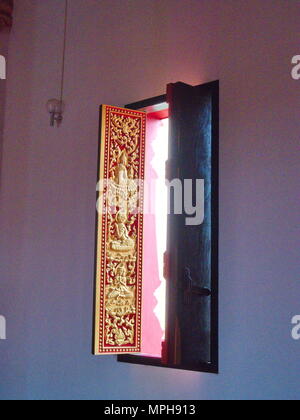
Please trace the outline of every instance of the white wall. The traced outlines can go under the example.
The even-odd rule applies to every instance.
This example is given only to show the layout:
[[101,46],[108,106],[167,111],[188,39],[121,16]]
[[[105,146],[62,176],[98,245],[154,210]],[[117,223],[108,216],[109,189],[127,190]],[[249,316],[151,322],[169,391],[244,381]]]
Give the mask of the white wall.
[[[298,1],[284,0],[71,0],[66,69],[66,110],[64,122],[59,130],[50,128],[45,106],[47,99],[58,95],[59,71],[63,23],[63,2],[59,0],[17,0],[14,26],[9,54],[10,70],[8,84],[0,217],[0,313],[7,318],[7,341],[0,341],[0,398],[186,399],[299,398],[300,342],[292,341],[290,321],[293,315],[300,313],[299,256],[299,128],[300,82],[290,79],[291,57],[299,52],[299,25],[300,5]],[[91,357],[96,169],[97,163],[98,107],[101,103],[120,105],[164,93],[166,84],[180,80],[192,84],[215,80],[221,82],[220,246],[220,376],[116,363],[115,357]]]

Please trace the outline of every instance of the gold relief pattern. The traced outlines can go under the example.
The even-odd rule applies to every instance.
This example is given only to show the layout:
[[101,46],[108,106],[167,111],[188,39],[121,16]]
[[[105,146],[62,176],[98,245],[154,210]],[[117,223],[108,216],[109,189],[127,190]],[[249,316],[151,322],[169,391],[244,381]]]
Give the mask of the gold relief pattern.
[[106,180],[105,186],[98,202],[98,229],[97,252],[95,346],[95,354],[139,352],[141,347],[141,305],[142,277],[143,192],[145,140],[145,129],[146,115],[142,112],[107,106],[102,106],[101,158],[100,165],[100,180]]

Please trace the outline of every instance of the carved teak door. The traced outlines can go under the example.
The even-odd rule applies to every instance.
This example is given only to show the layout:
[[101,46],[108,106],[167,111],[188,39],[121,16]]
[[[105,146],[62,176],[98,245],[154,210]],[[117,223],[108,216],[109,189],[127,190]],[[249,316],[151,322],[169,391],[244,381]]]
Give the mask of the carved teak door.
[[101,109],[101,131],[99,176],[97,210],[97,251],[96,264],[95,341],[94,350],[95,354],[132,353],[141,352],[141,315],[142,281],[143,214],[143,189],[145,154],[145,139],[146,113],[116,107],[103,105]]
[[[219,86],[217,81],[194,87],[181,82],[168,85],[167,96],[170,117],[169,154],[170,158],[168,179],[178,178],[183,186],[182,214],[169,214],[168,245],[169,274],[168,279],[166,347],[166,363],[171,367],[217,373],[218,369],[218,194]],[[201,206],[203,206],[203,218],[191,222],[187,200],[185,183],[188,179],[193,184],[193,206],[198,203],[195,187],[198,180],[204,181],[204,194]]]

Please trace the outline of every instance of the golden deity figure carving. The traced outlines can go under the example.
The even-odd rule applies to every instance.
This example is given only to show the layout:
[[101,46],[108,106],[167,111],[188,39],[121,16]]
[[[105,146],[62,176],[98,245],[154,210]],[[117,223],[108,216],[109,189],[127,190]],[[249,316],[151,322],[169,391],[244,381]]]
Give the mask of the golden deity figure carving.
[[138,187],[134,180],[134,168],[129,162],[129,157],[125,149],[119,152],[116,164],[111,171],[111,178],[108,191],[109,217],[109,235],[107,243],[107,255],[111,262],[108,274],[108,283],[106,287],[106,337],[107,343],[119,346],[133,343],[135,321],[134,316],[136,312],[136,275],[135,271],[136,263],[136,230],[134,226],[137,215],[129,212],[135,209],[137,201]]
[[132,224],[128,220],[126,213],[125,214],[122,210],[117,213],[116,218],[114,225],[115,235],[113,239],[110,244],[111,250],[114,251],[128,254],[135,250],[135,241],[129,237],[129,230],[126,224]]
[[122,189],[122,187],[127,188],[128,177],[128,173],[126,165],[127,165],[128,159],[127,155],[125,151],[123,151],[120,156],[119,161],[119,163],[115,171],[115,183],[119,185]]
[[109,343],[113,343],[119,346],[132,343],[134,323],[134,319],[131,319],[131,315],[135,313],[136,310],[135,305],[135,285],[131,285],[131,279],[128,275],[126,263],[121,263],[112,269],[111,274],[113,277],[111,284],[107,289],[106,294],[106,308],[107,314],[106,323],[107,339]]
[[123,150],[120,154],[117,165],[114,170],[114,177],[109,187],[109,198],[108,203],[110,211],[110,233],[107,247],[109,256],[113,257],[119,254],[123,256],[132,256],[135,254],[136,242],[136,235],[133,226],[136,220],[136,214],[129,214],[129,211],[134,209],[136,205],[138,192],[137,185],[131,177],[133,174],[133,168],[131,167],[127,168],[128,164],[128,158],[127,153]]
[[127,272],[127,268],[125,263],[120,263],[113,272],[114,276],[112,283],[107,289],[107,294],[108,312],[121,316],[123,316],[135,310],[134,306],[135,300],[134,293],[135,295],[135,286],[127,283],[131,282]]
[[138,186],[139,188],[138,180],[135,180],[134,171],[133,165],[129,163],[129,159],[127,154],[125,150],[123,150],[117,159],[117,165],[111,169],[111,177],[108,183],[108,190],[107,194],[108,200],[108,208],[116,210],[117,208],[122,209],[126,212],[136,210],[138,206]]

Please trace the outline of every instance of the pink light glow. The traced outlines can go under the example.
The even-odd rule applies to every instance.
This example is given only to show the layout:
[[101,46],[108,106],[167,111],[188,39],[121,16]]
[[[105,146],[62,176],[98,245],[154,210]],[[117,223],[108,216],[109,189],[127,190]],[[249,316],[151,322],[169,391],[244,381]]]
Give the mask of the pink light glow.
[[165,280],[163,276],[163,256],[166,249],[167,229],[167,189],[165,183],[165,163],[168,158],[168,118],[160,120],[149,116],[147,122],[146,153],[145,179],[146,183],[154,186],[154,189],[145,189],[145,202],[151,203],[151,212],[146,212],[144,216],[144,239],[143,290],[142,323],[142,354],[154,357],[161,357],[161,345],[164,338],[165,330],[165,312],[166,308],[165,295]]

